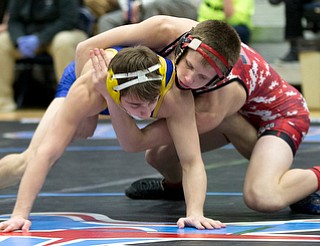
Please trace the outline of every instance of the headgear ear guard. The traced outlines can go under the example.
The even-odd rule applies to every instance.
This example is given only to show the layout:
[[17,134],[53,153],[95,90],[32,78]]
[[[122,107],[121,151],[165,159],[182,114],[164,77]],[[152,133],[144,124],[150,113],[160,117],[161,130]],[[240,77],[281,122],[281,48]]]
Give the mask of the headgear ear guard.
[[[134,72],[124,73],[114,74],[113,70],[111,68],[108,72],[108,75],[106,81],[106,86],[109,94],[117,104],[120,104],[120,91],[127,88],[137,84],[144,83],[149,81],[162,80],[163,76],[163,71],[162,67],[160,63],[157,64],[152,66],[146,69],[140,70]],[[153,72],[157,70],[158,68],[159,70],[161,75],[154,77],[147,77],[146,75]],[[128,78],[134,78],[132,79],[119,85],[118,80],[119,79],[125,79]]]
[[[217,51],[208,45],[204,43],[200,40],[191,36],[190,32],[186,32],[180,39],[178,45],[176,49],[176,63],[178,63],[178,61],[181,57],[184,51],[187,47],[192,49],[200,53],[215,70],[219,78],[222,79],[229,73],[232,68],[228,63],[226,58],[221,54]],[[204,50],[205,50],[212,54],[216,57],[224,64],[227,69],[227,73],[223,73],[219,67],[216,63]],[[214,79],[209,82],[210,83],[216,79]]]

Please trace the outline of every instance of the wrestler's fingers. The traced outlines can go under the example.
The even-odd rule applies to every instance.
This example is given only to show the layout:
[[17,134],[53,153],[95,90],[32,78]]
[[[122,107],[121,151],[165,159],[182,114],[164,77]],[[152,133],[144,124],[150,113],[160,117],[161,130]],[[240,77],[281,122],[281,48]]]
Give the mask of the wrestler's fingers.
[[105,51],[102,49],[95,48],[93,52],[94,52],[95,57],[96,61],[99,65],[99,69],[102,71],[108,70],[107,69],[109,62],[108,56],[107,56]]
[[93,68],[97,71],[101,69],[101,68],[98,62],[95,51],[94,50],[90,50],[90,51],[89,53]]
[[7,232],[11,232],[15,230],[19,230],[17,229],[15,229],[14,226],[10,225],[9,225],[5,227],[2,232],[5,232],[3,233]]
[[2,230],[7,226],[6,222],[1,222],[0,225],[0,230]]
[[208,219],[204,219],[206,220],[202,220],[201,223],[206,229],[218,229],[226,227],[226,225],[218,220]]
[[108,67],[111,60],[107,55],[104,49],[100,49],[100,53],[102,56],[104,60],[107,67]]
[[199,220],[193,219],[189,217],[190,218],[180,218],[177,223],[177,226],[181,229],[187,227],[194,227],[198,229],[205,229],[202,225]]
[[193,227],[194,227],[201,230],[204,229],[218,229],[226,227],[226,225],[218,220],[215,220],[204,217],[187,217],[185,218],[180,218],[177,223],[178,227],[181,228],[185,228],[186,226]]
[[2,232],[10,232],[16,230],[20,229],[19,228],[13,225],[8,222],[3,222],[1,223],[0,224],[0,230],[2,230]]
[[31,222],[30,220],[26,220],[22,228],[22,231],[27,232],[28,232],[30,228],[32,223]]

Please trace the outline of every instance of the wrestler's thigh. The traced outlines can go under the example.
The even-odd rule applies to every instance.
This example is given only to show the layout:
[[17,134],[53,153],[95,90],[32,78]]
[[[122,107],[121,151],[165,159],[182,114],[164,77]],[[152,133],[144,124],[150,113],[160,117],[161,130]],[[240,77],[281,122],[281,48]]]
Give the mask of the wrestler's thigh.
[[291,149],[288,143],[279,137],[270,135],[266,135],[259,138],[255,146],[250,160],[245,179],[245,187],[249,188],[252,186],[264,188],[273,189],[277,186],[282,175],[291,167],[293,160],[293,154]]
[[[176,151],[174,144],[168,144],[170,145],[166,145],[147,150],[145,154],[146,158],[149,163],[165,163],[179,160]],[[201,151],[204,152],[212,150],[217,149],[228,144],[229,142],[223,134],[216,130],[211,131],[200,135],[200,137]]]
[[229,140],[226,138],[224,134],[215,129],[211,131],[200,135],[201,152],[205,152],[217,149],[226,145],[229,144]]

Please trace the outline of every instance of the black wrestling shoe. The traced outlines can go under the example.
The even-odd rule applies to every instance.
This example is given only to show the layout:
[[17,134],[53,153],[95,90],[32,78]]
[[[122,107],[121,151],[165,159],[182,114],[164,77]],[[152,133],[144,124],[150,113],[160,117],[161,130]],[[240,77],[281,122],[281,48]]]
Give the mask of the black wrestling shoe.
[[132,199],[149,199],[154,200],[158,199],[169,200],[184,200],[184,195],[182,186],[178,188],[171,188],[165,185],[164,179],[158,178],[144,178],[146,179],[141,179],[134,182],[128,187],[125,191],[126,196]]
[[296,213],[311,214],[320,214],[320,195],[316,193],[313,193],[305,198],[291,205],[290,206],[291,210]]

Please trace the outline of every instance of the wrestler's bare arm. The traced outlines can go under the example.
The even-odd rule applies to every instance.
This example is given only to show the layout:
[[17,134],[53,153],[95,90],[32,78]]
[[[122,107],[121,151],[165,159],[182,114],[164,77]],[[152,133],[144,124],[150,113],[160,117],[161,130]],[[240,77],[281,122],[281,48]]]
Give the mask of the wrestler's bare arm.
[[89,59],[89,51],[94,48],[103,48],[103,49],[118,45],[123,46],[127,46],[144,45],[156,51],[159,51],[174,40],[197,24],[194,20],[161,15],[162,16],[155,16],[148,19],[137,24],[127,25],[114,28],[90,38],[78,44],[76,51],[76,74],[79,75],[83,66]]
[[[195,118],[194,103],[193,97],[191,93],[189,94],[178,91],[174,91],[175,96],[170,98],[170,101],[163,106],[171,105],[171,115],[166,119],[168,128],[178,155],[182,169],[182,177],[186,206],[186,219],[183,223],[179,223],[179,227],[183,227],[187,225],[193,226],[199,229],[208,228],[212,228],[213,224],[208,227],[203,225],[204,218],[203,209],[206,193],[207,183],[207,179],[201,154],[199,139]],[[188,224],[188,218],[193,218],[195,224]]]
[[[85,121],[87,117],[91,117],[101,110],[104,105],[104,99],[96,92],[94,88],[88,89],[85,85],[85,83],[76,83],[72,86],[66,98],[54,117],[52,122],[48,122],[47,130],[42,138],[38,148],[32,157],[28,159],[27,167],[20,184],[16,204],[10,220],[6,221],[2,227],[5,231],[10,231],[20,229],[28,230],[30,226],[28,219],[29,214],[37,195],[41,189],[45,181],[47,175],[51,167],[62,155],[65,149],[73,138],[81,122]],[[91,79],[91,74],[89,73],[87,77],[83,76],[83,80]]]
[[228,117],[238,112],[244,104],[246,100],[246,93],[243,87],[239,83],[235,82],[227,85],[217,90],[202,94],[195,98],[196,116],[197,125],[199,133],[204,133],[210,131],[214,129],[218,126]]
[[[196,98],[196,116],[197,128],[199,133],[204,133],[212,130],[219,126],[224,120],[228,120],[228,117],[237,113],[244,103],[246,98],[246,94],[242,87],[235,83],[234,85],[229,85],[222,89],[220,89],[215,92],[206,93],[201,96]],[[168,129],[167,123],[165,119],[157,120],[151,123],[141,130],[143,135],[142,136],[134,121],[123,111],[119,109],[117,105],[114,105],[119,112],[112,117],[112,121],[117,122],[121,122],[124,124],[113,124],[116,132],[118,140],[122,147],[127,151],[134,152],[141,151],[167,144],[172,143],[172,137]],[[127,135],[127,128],[119,129],[122,125],[131,125],[139,131],[136,136],[134,130],[130,131],[130,139]],[[164,103],[168,102],[168,95],[162,105],[159,112],[168,112],[172,110],[172,106],[164,107]],[[110,109],[114,103],[112,99],[108,103]],[[230,93],[232,93],[233,97],[229,97]],[[183,111],[180,104],[180,112]],[[249,123],[246,124],[250,126]]]
[[[187,209],[187,213],[185,218],[181,218],[178,223],[178,227],[191,226],[201,229],[205,228],[210,229],[223,227],[224,225],[219,222],[204,217],[203,213],[203,209],[206,193],[206,174],[201,155],[199,139],[195,121],[194,102],[191,91],[182,91],[174,86],[166,95],[160,109],[159,114],[167,120],[158,120],[147,127],[140,130],[128,114],[121,110],[119,106],[112,102],[112,98],[107,97],[109,109],[113,126],[117,135],[117,138],[121,145],[131,150],[138,148],[148,149],[159,145],[159,141],[165,141],[172,138],[182,167],[183,175],[183,184]],[[158,121],[162,124],[157,125]]]

